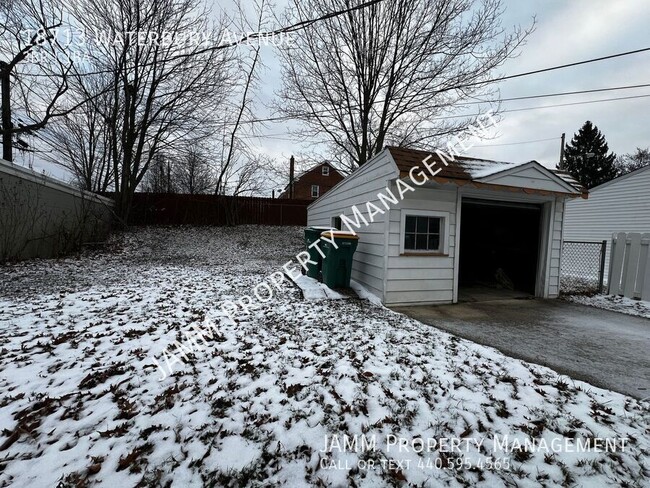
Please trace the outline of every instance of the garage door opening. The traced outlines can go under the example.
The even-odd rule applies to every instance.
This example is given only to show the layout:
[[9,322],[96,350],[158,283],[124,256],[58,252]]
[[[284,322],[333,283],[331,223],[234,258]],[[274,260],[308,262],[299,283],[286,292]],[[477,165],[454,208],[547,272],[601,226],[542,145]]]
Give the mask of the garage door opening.
[[485,201],[481,200],[463,199],[461,214],[459,267],[459,301],[478,301],[505,298],[523,298],[535,296],[540,242],[540,226],[542,211],[541,205]]

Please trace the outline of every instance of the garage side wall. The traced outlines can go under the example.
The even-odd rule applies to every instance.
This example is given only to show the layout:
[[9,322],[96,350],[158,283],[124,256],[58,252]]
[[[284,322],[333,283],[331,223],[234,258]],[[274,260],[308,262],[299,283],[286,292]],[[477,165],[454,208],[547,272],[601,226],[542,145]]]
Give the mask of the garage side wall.
[[[450,303],[453,301],[454,267],[454,260],[457,249],[456,241],[457,217],[457,188],[444,188],[416,188],[415,192],[408,193],[404,200],[390,212],[388,257],[386,283],[385,304],[392,305]],[[445,237],[448,245],[448,252],[442,256],[408,255],[400,250],[400,244],[403,237],[402,228],[402,214],[408,214],[411,211],[428,211],[447,214],[449,235]]]
[[[308,226],[332,226],[332,218],[343,214],[354,220],[352,207],[356,205],[363,216],[367,217],[366,203],[371,202],[383,208],[377,197],[377,193],[384,192],[388,181],[395,177],[397,170],[387,150],[383,151],[319,199],[308,208]],[[355,230],[359,237],[359,242],[352,266],[352,279],[360,283],[379,298],[384,299],[384,278],[386,231],[385,224],[386,220],[385,215],[378,215],[366,227],[362,222],[360,230]]]
[[563,231],[565,202],[565,198],[557,198],[555,202],[555,206],[552,222],[552,234],[550,250],[548,291],[547,298],[557,298],[559,294],[560,284],[560,275]]

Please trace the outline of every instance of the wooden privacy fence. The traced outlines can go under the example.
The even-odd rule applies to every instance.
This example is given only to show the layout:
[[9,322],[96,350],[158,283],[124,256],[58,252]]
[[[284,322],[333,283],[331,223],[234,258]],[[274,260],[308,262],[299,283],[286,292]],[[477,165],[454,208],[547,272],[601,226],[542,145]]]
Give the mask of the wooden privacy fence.
[[136,225],[232,225],[249,224],[272,225],[307,225],[307,206],[312,202],[308,200],[298,200],[210,195],[164,194],[156,193],[135,193],[129,219],[129,224]]
[[639,298],[643,300],[650,300],[650,234],[630,233],[613,234],[610,260],[609,279],[609,294],[622,295],[629,298]]

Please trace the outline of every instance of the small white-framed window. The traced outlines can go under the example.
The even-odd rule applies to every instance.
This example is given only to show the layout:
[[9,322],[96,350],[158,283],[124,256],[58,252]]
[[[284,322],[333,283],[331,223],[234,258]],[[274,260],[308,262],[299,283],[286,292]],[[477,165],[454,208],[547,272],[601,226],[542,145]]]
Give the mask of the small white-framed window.
[[319,185],[311,185],[311,194],[312,198],[318,198],[319,196]]
[[330,172],[330,167],[326,165],[323,165],[322,168],[322,175],[325,176],[329,176]]
[[449,212],[424,211],[420,210],[402,210],[401,215],[400,254],[425,254],[430,253],[447,255],[449,252],[448,240],[449,232]]

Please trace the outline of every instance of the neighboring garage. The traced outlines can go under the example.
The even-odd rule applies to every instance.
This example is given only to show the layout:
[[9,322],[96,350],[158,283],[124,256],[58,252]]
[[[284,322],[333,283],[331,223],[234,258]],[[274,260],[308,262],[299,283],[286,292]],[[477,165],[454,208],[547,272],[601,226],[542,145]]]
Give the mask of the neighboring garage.
[[460,237],[459,276],[460,300],[474,300],[502,295],[535,295],[539,266],[539,259],[542,206],[537,204],[510,202],[503,202],[464,198],[462,202]]

